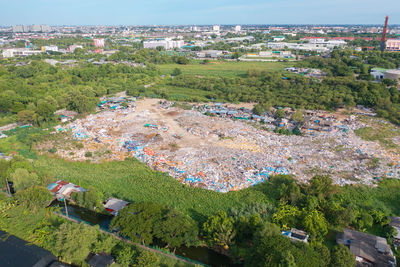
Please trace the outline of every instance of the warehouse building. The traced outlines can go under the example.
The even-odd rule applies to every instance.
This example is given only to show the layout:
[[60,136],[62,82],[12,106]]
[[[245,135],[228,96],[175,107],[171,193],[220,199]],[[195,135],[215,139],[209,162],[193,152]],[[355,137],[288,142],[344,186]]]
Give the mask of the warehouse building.
[[180,47],[184,46],[184,41],[182,40],[162,39],[164,40],[152,40],[144,41],[143,44],[144,48],[155,49],[158,47],[162,47],[166,50],[170,50],[176,48],[182,48]]

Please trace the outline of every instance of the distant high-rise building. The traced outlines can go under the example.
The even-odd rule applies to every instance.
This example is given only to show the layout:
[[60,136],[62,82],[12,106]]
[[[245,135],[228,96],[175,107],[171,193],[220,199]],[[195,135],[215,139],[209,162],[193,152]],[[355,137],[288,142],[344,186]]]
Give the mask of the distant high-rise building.
[[40,32],[41,30],[41,26],[39,25],[32,25],[31,27],[31,31],[36,32]]
[[16,26],[12,26],[12,28],[13,32],[17,33],[18,32],[49,32],[52,30],[50,26],[46,25],[30,25],[32,26],[26,25],[14,25]]
[[213,31],[218,32],[220,31],[220,25],[214,25],[213,27]]
[[17,32],[23,32],[23,26],[21,25],[16,25],[12,26],[12,31],[16,33]]
[[236,26],[235,27],[235,32],[240,32],[241,31],[241,27],[242,26],[238,25]]
[[52,27],[48,25],[41,25],[41,31],[44,32],[48,32],[52,31]]
[[105,43],[103,38],[101,39],[94,39],[94,46],[97,47],[104,47]]

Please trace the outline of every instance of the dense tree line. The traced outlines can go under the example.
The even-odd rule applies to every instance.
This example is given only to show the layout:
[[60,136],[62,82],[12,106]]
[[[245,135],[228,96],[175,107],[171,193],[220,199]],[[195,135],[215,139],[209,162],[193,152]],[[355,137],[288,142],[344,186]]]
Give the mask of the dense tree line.
[[[345,226],[361,231],[369,231],[373,226],[381,229],[380,235],[391,239],[394,233],[392,228],[388,226],[389,216],[393,214],[386,204],[377,200],[383,196],[374,195],[369,187],[361,186],[350,186],[342,187],[332,184],[332,180],[327,176],[316,176],[307,184],[300,184],[293,178],[289,176],[275,176],[256,190],[261,190],[271,198],[272,202],[255,203],[237,208],[231,208],[228,212],[219,211],[202,221],[195,222],[176,211],[155,203],[148,202],[132,204],[125,209],[113,220],[112,227],[122,234],[135,240],[150,244],[156,239],[162,240],[167,246],[174,248],[183,245],[190,245],[197,244],[201,241],[209,247],[228,254],[237,261],[242,262],[247,266],[352,266],[356,263],[348,248],[336,245],[330,250],[326,245],[328,230],[341,231]],[[309,244],[292,242],[281,234],[281,229],[287,230],[294,228],[305,230],[310,235]],[[399,185],[397,181],[387,180],[388,186],[393,182]],[[330,236],[329,242],[336,242]]]
[[117,65],[107,64],[99,66],[95,66],[91,64],[86,64],[72,68],[63,68],[59,66],[53,66],[42,62],[34,61],[26,66],[17,67],[13,66],[4,66],[0,67],[0,114],[6,115],[17,114],[19,122],[26,123],[40,124],[54,119],[53,113],[58,109],[66,108],[81,113],[90,112],[94,110],[100,96],[128,90],[126,89],[149,83],[158,75],[158,71],[151,64],[144,67],[130,67],[126,65]]
[[[340,55],[334,52],[332,58],[326,59],[317,57],[308,59],[304,64],[309,67],[322,69],[327,72],[328,76],[321,79],[315,79],[304,77],[300,75],[286,74],[269,73],[263,71],[249,70],[246,78],[207,77],[201,77],[193,75],[181,75],[166,81],[168,85],[185,88],[198,89],[206,92],[206,98],[232,102],[257,102],[266,107],[271,106],[280,106],[298,108],[333,110],[340,107],[353,107],[357,104],[375,108],[380,116],[387,118],[393,122],[400,123],[400,94],[394,83],[386,81],[380,83],[370,82],[369,67],[360,59],[354,60]],[[360,77],[366,79],[355,79],[356,73]]]

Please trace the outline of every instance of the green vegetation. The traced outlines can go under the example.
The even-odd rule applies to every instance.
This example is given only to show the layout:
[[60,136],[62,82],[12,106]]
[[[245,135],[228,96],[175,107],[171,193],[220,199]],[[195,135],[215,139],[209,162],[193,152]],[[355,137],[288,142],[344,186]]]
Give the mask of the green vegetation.
[[236,77],[246,77],[248,69],[253,69],[259,71],[274,71],[281,72],[285,67],[289,67],[293,65],[293,63],[277,62],[243,62],[221,61],[211,61],[204,65],[202,61],[196,61],[183,66],[176,64],[164,64],[156,66],[161,70],[161,74],[171,74],[176,67],[181,70],[182,74],[205,76],[210,76],[227,77],[231,78]]
[[372,123],[374,124],[370,127],[366,127],[355,130],[355,134],[365,140],[372,141],[377,141],[383,146],[388,149],[399,149],[398,145],[393,142],[392,138],[397,136],[399,135],[399,131],[398,130],[387,123]]
[[[20,191],[15,198],[8,198],[0,193],[0,229],[19,237],[48,250],[58,257],[63,262],[72,264],[75,266],[87,266],[85,261],[89,253],[111,253],[115,258],[118,265],[125,266],[154,266],[153,263],[157,263],[161,266],[190,266],[182,262],[165,256],[161,254],[156,254],[133,245],[128,244],[121,241],[112,236],[103,234],[97,227],[74,223],[61,218],[53,213],[54,208],[45,208],[53,198],[45,187],[33,187],[24,191]],[[32,199],[36,204],[32,206]]]
[[42,173],[46,173],[57,179],[63,179],[79,185],[85,188],[92,187],[102,194],[105,199],[112,196],[120,198],[132,202],[141,202],[145,201],[157,203],[172,207],[198,220],[204,220],[205,216],[211,215],[217,210],[227,210],[232,207],[240,207],[243,203],[262,202],[268,201],[268,197],[261,193],[259,190],[249,189],[223,194],[208,190],[199,188],[194,188],[183,185],[173,178],[164,174],[149,169],[145,164],[141,163],[135,159],[128,159],[122,162],[112,162],[97,164],[82,162],[68,162],[61,159],[45,157],[38,158],[34,163],[35,169]]
[[[83,54],[86,48],[66,56],[78,60],[75,67],[52,66],[41,61],[39,57],[30,57],[31,63],[17,68],[11,64],[0,66],[0,125],[16,121],[22,124],[31,124],[35,127],[20,128],[7,132],[8,138],[0,140],[0,150],[15,156],[10,162],[0,161],[0,186],[5,190],[5,178],[14,183],[15,194],[13,198],[7,198],[0,193],[0,228],[49,250],[66,262],[82,266],[88,253],[110,252],[121,266],[152,266],[156,265],[177,266],[176,263],[104,235],[99,229],[65,221],[53,213],[54,208],[46,208],[53,198],[44,186],[58,179],[63,179],[86,188],[88,192],[72,194],[72,201],[85,208],[102,212],[102,201],[114,196],[132,203],[113,220],[112,225],[119,233],[136,241],[152,244],[160,240],[168,250],[184,245],[203,245],[226,254],[247,266],[351,266],[355,263],[347,247],[334,246],[334,233],[346,227],[390,238],[396,233],[388,226],[389,216],[400,215],[400,180],[382,178],[375,188],[359,185],[338,187],[329,177],[317,175],[307,184],[300,183],[291,176],[272,176],[267,182],[238,192],[221,193],[185,186],[165,174],[154,171],[135,159],[95,164],[89,162],[96,153],[86,152],[87,162],[69,162],[50,155],[38,155],[35,150],[42,141],[55,140],[58,135],[50,135],[48,129],[56,124],[55,110],[66,108],[85,114],[93,111],[100,96],[126,91],[129,95],[159,97],[190,102],[202,101],[257,102],[253,110],[260,115],[272,106],[302,109],[322,109],[333,110],[340,107],[353,107],[358,104],[376,109],[378,115],[400,124],[400,95],[393,82],[373,83],[369,74],[370,66],[398,67],[398,56],[391,57],[386,53],[360,53],[357,58],[347,51],[334,51],[331,58],[311,57],[297,65],[321,69],[327,73],[327,77],[317,79],[283,72],[284,68],[293,63],[272,62],[192,61],[181,55],[170,56],[157,50],[122,48],[106,60],[131,60],[146,65],[134,67],[122,64],[95,66],[85,61],[92,56]],[[378,141],[387,148],[398,149],[392,138],[398,135],[388,123],[356,130],[357,135],[367,140]],[[310,234],[310,245],[294,243],[280,234],[280,229],[301,228]],[[298,112],[292,115],[294,120],[301,123],[304,114]],[[367,166],[372,169],[378,164],[379,159],[373,159]],[[176,103],[180,108],[191,109],[190,103]],[[279,108],[274,116],[281,118],[285,112]],[[76,40],[72,39],[62,42],[63,47]],[[83,144],[76,141],[75,146],[83,149]],[[294,134],[283,130],[276,130],[282,134]],[[176,144],[170,143],[170,149],[176,149]],[[57,152],[50,147],[49,154]],[[339,146],[334,149],[338,151],[344,149]]]

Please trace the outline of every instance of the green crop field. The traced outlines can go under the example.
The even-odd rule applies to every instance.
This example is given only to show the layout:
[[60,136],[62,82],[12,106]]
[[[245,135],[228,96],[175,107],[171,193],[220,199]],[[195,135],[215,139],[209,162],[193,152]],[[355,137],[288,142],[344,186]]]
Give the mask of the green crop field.
[[232,207],[237,207],[249,203],[269,201],[263,192],[265,185],[254,187],[236,192],[224,193],[220,193],[204,189],[189,187],[181,184],[173,178],[160,172],[153,171],[144,164],[134,159],[97,164],[84,162],[68,162],[61,159],[43,156],[34,161],[35,169],[55,177],[55,179],[62,179],[79,185],[86,188],[93,187],[103,193],[105,198],[113,196],[119,198],[132,202],[150,201],[167,205],[175,208],[201,221],[207,216],[214,213],[219,210],[227,210]]
[[162,74],[171,74],[174,69],[177,68],[181,69],[183,74],[188,74],[206,76],[213,76],[236,77],[245,77],[247,70],[252,69],[262,71],[281,71],[287,67],[293,66],[294,62],[250,62],[218,61],[211,61],[206,64],[201,64],[198,60],[187,65],[172,64],[168,64],[156,65],[161,70]]

